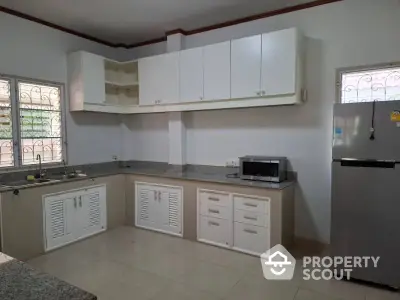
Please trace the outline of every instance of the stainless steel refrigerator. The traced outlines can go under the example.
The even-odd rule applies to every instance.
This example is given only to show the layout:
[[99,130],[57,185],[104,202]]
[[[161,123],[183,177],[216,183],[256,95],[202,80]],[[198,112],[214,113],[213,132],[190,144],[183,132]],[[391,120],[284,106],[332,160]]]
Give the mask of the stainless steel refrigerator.
[[377,268],[356,268],[351,274],[351,278],[385,285],[396,288],[400,288],[400,101],[358,103],[348,104],[335,104],[334,111],[332,181],[332,215],[331,238],[332,256],[380,256]]

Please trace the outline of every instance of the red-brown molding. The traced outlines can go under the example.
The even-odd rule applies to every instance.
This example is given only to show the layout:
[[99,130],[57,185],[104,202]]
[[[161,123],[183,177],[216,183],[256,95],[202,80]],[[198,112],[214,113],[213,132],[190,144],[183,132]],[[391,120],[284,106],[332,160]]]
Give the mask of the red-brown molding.
[[15,16],[46,26],[98,43],[111,47],[119,47],[129,49],[152,44],[162,42],[167,40],[167,36],[179,33],[185,35],[191,35],[213,30],[235,25],[261,19],[297,11],[332,3],[344,1],[345,0],[316,0],[310,2],[263,13],[229,21],[213,25],[190,30],[185,30],[180,28],[166,32],[165,36],[137,43],[129,44],[109,42],[99,38],[70,29],[64,27],[29,15],[15,10],[0,6],[0,11]]
[[167,40],[167,36],[163,36],[165,37],[162,37],[154,39],[141,42],[132,44],[124,45],[122,47],[129,49],[133,48],[138,47],[144,46],[157,43],[166,41]]
[[345,0],[317,0],[310,2],[306,3],[288,7],[255,15],[250,16],[238,19],[217,24],[196,29],[185,31],[186,35],[191,35],[213,30],[231,26],[261,19],[289,13],[310,8],[327,4],[344,1]]
[[168,31],[164,34],[166,34],[166,36],[177,34],[188,35],[188,31],[186,31],[180,28],[174,30]]

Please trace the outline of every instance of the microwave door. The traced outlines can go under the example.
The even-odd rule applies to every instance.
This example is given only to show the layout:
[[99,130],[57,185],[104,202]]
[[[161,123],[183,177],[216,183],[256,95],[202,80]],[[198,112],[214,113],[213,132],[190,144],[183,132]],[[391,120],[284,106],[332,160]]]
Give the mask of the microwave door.
[[242,165],[242,174],[244,178],[248,179],[252,179],[270,181],[276,181],[279,177],[279,162],[265,161],[244,161]]

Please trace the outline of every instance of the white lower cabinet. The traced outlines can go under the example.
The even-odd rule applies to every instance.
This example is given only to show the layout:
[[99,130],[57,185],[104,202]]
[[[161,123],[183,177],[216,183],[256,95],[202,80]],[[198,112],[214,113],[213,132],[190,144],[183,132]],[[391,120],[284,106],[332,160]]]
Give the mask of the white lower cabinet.
[[270,198],[266,197],[253,196],[217,191],[198,189],[197,198],[197,204],[198,220],[197,229],[198,241],[229,248],[239,251],[255,255],[259,255],[270,249]]
[[211,217],[203,216],[199,216],[199,229],[198,227],[199,234],[199,241],[207,242],[212,244],[219,245],[225,247],[232,247],[232,222],[229,220],[222,219]]
[[251,254],[259,255],[269,250],[270,246],[269,239],[270,239],[269,232],[269,228],[251,225],[249,224],[234,222],[234,242],[233,249],[237,250]]
[[48,251],[62,246],[72,242],[92,235],[100,232],[106,230],[107,224],[106,197],[106,185],[95,186],[77,190],[65,191],[65,192],[52,195],[43,195],[44,218],[45,250]]
[[182,220],[183,213],[182,211],[183,205],[182,207],[183,187],[162,185],[150,183],[135,182],[135,226],[162,232],[183,237]]

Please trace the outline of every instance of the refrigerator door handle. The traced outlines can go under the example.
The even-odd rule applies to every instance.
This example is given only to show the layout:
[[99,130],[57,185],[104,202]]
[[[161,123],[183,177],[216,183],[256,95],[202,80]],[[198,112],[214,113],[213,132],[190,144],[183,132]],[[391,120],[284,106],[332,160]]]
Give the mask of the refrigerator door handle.
[[351,167],[370,168],[379,168],[394,169],[396,164],[396,160],[370,160],[350,159],[342,159],[341,161],[340,159],[341,166],[346,167]]

